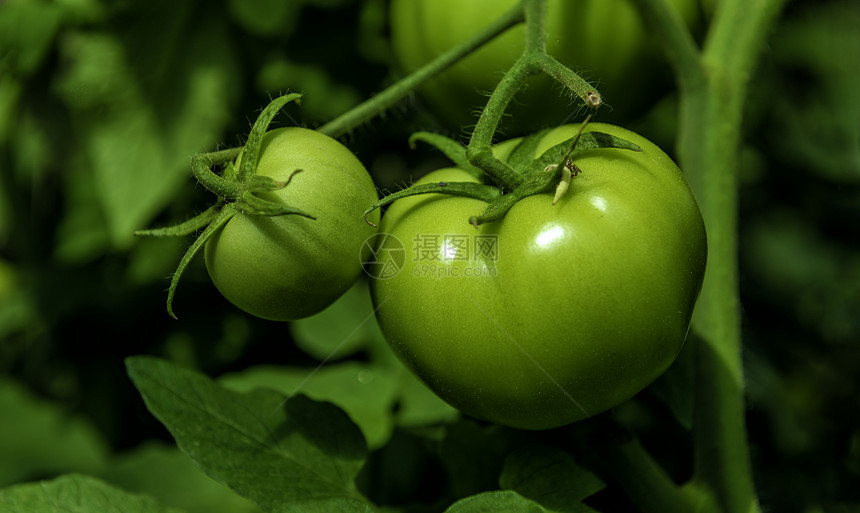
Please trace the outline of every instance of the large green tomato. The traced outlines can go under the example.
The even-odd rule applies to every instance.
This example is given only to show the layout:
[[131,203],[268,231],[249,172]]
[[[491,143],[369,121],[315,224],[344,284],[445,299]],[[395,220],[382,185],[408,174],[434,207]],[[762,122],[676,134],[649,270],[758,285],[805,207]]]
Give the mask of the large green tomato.
[[[642,136],[612,125],[592,124],[586,129],[610,133],[639,145],[643,152],[617,149],[591,149],[575,159],[582,172],[573,178],[568,193],[554,206],[552,194],[533,195],[517,203],[502,220],[475,229],[466,221],[487,206],[479,200],[437,194],[406,197],[393,202],[382,218],[377,258],[391,258],[399,272],[384,273],[372,282],[372,293],[382,331],[396,354],[447,403],[474,417],[522,429],[544,429],[560,426],[611,408],[637,393],[667,369],[682,347],[703,278],[706,261],[706,236],[699,208],[681,172],[667,155]],[[449,167],[427,175],[416,183],[472,181],[471,174]],[[573,136],[578,127],[567,125],[547,133],[536,154]],[[511,151],[513,143],[503,143],[496,152],[502,159]]]
[[294,175],[287,186],[281,190],[259,195],[265,199],[286,204],[316,217],[312,219],[297,215],[266,217],[237,214],[208,241],[205,248],[206,265],[213,283],[226,298],[241,309],[259,317],[274,320],[291,320],[309,316],[322,310],[346,291],[362,273],[358,253],[363,242],[377,230],[363,221],[363,210],[378,199],[375,185],[361,162],[345,147],[335,140],[318,132],[302,128],[279,128],[264,135],[256,174],[284,181],[297,169],[303,170]]
[[[655,38],[647,33],[643,22],[630,0],[547,0],[546,28],[548,53],[597,86],[608,106],[600,110],[601,119],[627,119],[648,105],[656,87],[670,83],[670,75]],[[462,42],[514,6],[517,0],[393,0],[391,7],[391,35],[396,59],[404,72],[411,73],[447,50]],[[499,79],[523,52],[525,28],[521,25],[508,31],[430,81],[421,91],[435,113],[445,121],[459,128],[473,124]],[[508,111],[514,118],[504,126],[508,132],[524,133],[543,125],[560,125],[581,107],[560,86],[542,75],[533,79],[528,89],[518,95]],[[672,4],[689,24],[695,24],[698,9],[696,0],[671,0]]]

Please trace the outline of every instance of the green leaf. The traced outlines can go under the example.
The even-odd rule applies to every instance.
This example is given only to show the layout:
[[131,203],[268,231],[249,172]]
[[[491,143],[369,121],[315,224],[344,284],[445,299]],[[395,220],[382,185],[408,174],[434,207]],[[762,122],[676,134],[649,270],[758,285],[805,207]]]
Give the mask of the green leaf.
[[0,411],[4,420],[0,424],[0,487],[38,476],[66,472],[92,472],[102,467],[106,461],[107,447],[100,433],[84,419],[72,417],[56,404],[36,398],[15,382],[0,379]]
[[264,36],[276,36],[285,37],[293,31],[296,23],[300,18],[299,13],[302,3],[294,1],[270,0],[228,0],[228,5],[231,16],[250,32]]
[[695,346],[701,342],[694,331],[690,330],[684,345],[679,355],[666,372],[659,377],[649,386],[649,390],[665,403],[681,426],[688,430],[692,429],[693,419],[695,372],[695,362],[694,358]]
[[195,466],[193,461],[176,447],[157,442],[148,442],[120,455],[102,472],[98,476],[106,482],[130,492],[150,495],[165,505],[179,508],[188,513],[261,513],[260,509],[249,500],[241,497],[225,486],[213,480]]
[[94,478],[80,475],[66,475],[53,480],[19,485],[0,490],[0,513],[181,513],[181,510],[166,507],[159,504],[152,498],[128,493],[108,485]]
[[[389,392],[397,394],[391,399],[398,404],[397,411],[392,414],[395,425],[411,427],[450,422],[458,418],[459,413],[432,392],[402,364],[392,352],[385,341],[375,316],[367,282],[361,279],[330,307],[314,316],[290,323],[292,337],[297,346],[310,355],[323,362],[340,359],[362,351],[368,353],[373,364],[369,369],[384,376],[384,382],[391,387],[391,391],[379,391],[380,396],[377,400],[388,399]],[[366,422],[353,415],[352,408],[347,403],[361,399],[349,397],[353,391],[341,390],[345,397],[327,398],[348,412],[355,422],[361,426],[370,446],[375,448],[382,439],[379,434],[372,434],[378,427],[365,426]],[[309,389],[305,392],[313,398],[322,399],[316,390]],[[390,417],[375,420],[382,424],[389,423]]]
[[0,66],[9,66],[25,76],[33,73],[44,59],[50,49],[56,34],[60,27],[63,13],[61,7],[53,3],[6,0],[0,9],[0,53],[3,57],[0,62]]
[[[170,202],[189,177],[189,157],[194,153],[211,148],[222,138],[223,129],[233,119],[228,106],[236,99],[237,83],[236,61],[222,21],[212,16],[190,16],[189,5],[164,3],[133,4],[111,31],[68,32],[57,47],[64,71],[55,78],[54,87],[68,107],[75,151],[69,162],[76,167],[68,171],[94,188],[111,247],[123,249],[132,244],[132,231],[147,225],[156,214]],[[172,35],[153,39],[155,33]],[[74,238],[76,233],[65,233],[65,237]],[[80,205],[69,205],[70,212]]]
[[302,393],[317,401],[328,401],[343,409],[362,431],[371,449],[379,448],[387,442],[393,431],[393,409],[398,390],[396,375],[390,370],[377,366],[353,362],[310,368],[263,366],[254,367],[241,372],[222,376],[218,381],[224,386],[239,393],[264,388],[275,390],[289,397]]
[[772,52],[774,60],[779,67],[779,76],[774,78],[775,87],[771,84],[760,89],[764,105],[768,105],[773,119],[768,125],[771,132],[767,138],[773,147],[768,153],[793,166],[800,167],[834,182],[860,184],[860,122],[860,67],[857,56],[860,51],[860,10],[855,2],[843,1],[806,3],[782,24],[773,38]]
[[543,446],[536,445],[519,449],[508,456],[498,482],[502,488],[516,491],[521,495],[537,502],[548,512],[559,513],[571,513],[590,512],[595,511],[581,503],[582,500],[603,489],[605,485],[601,480],[588,471],[579,466],[567,452]]
[[457,502],[447,509],[444,513],[546,513],[547,511],[538,504],[512,491],[503,490],[505,491],[498,491],[486,492],[465,498]]
[[286,399],[282,394],[269,390],[258,390],[248,393],[239,393],[226,389],[203,375],[151,357],[133,357],[126,360],[128,373],[152,413],[168,428],[180,447],[207,474],[255,502],[266,511],[349,512],[370,512],[370,508],[356,489],[354,480],[364,461],[367,449],[360,432],[343,411],[330,404],[315,402],[300,394]]
[[408,369],[400,361],[395,358],[398,366],[400,379],[397,387],[398,393],[398,407],[395,417],[395,421],[398,426],[409,427],[416,427],[452,423],[461,417],[459,411],[446,403],[433,392]]
[[523,443],[523,432],[507,429],[499,425],[480,425],[468,418],[446,427],[440,450],[440,456],[450,478],[452,491],[455,497],[464,497],[488,491],[493,491],[499,489],[499,479],[506,457],[514,448]]
[[306,353],[321,361],[335,360],[349,356],[368,347],[376,341],[382,340],[382,335],[375,317],[367,282],[359,279],[349,290],[323,311],[313,316],[295,321],[290,324],[291,335],[296,345]]

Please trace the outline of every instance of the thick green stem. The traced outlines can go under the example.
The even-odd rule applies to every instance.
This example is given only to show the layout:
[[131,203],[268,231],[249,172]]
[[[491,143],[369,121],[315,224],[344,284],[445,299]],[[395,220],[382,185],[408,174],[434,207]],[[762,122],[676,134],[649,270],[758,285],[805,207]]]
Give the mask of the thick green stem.
[[722,0],[706,39],[703,51],[699,53],[677,14],[670,9],[665,0],[635,0],[654,33],[661,35],[677,73],[681,97],[677,149],[681,167],[685,172],[697,198],[705,221],[709,244],[708,265],[701,295],[694,316],[693,329],[702,340],[696,350],[696,397],[694,414],[695,482],[711,491],[724,512],[755,512],[760,510],[753,482],[745,424],[744,387],[742,371],[737,260],[737,219],[738,157],[747,85],[767,33],[784,0]]
[[226,163],[230,163],[236,159],[241,151],[241,148],[233,148],[210,153],[194,154],[191,165],[194,176],[202,185],[217,196],[224,197],[235,198],[241,194],[241,187],[236,181],[225,178],[216,174],[212,170],[213,166]]
[[524,21],[523,7],[519,4],[463,43],[451,49],[421,68],[347,112],[317,129],[321,133],[334,137],[338,137],[359,126],[385,111],[409,94],[420,85],[448,68],[483,45],[508,29]]

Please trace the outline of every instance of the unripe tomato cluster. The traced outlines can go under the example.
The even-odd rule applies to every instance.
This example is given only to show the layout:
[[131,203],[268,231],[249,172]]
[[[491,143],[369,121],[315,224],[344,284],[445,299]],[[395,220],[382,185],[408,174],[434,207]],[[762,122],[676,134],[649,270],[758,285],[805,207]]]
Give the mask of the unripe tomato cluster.
[[[396,355],[441,398],[472,417],[524,429],[552,429],[604,411],[632,397],[667,369],[681,350],[703,279],[708,248],[701,214],[681,171],[663,151],[640,135],[611,124],[591,123],[585,130],[607,133],[639,146],[641,151],[613,148],[589,149],[576,157],[576,171],[566,195],[554,203],[551,192],[521,198],[501,219],[474,227],[467,221],[487,206],[482,200],[438,194],[403,197],[392,203],[380,220],[375,209],[365,223],[364,212],[378,201],[377,189],[361,162],[342,144],[313,130],[286,127],[266,133],[255,173],[280,181],[292,176],[287,187],[259,195],[263,199],[296,207],[314,217],[235,215],[205,245],[206,266],[217,289],[240,309],[269,320],[295,320],[325,309],[357,280],[362,271],[362,249],[374,234],[387,246],[376,250],[376,258],[392,258],[388,249],[397,245],[399,258],[383,262],[389,272],[372,277],[371,291],[381,329]],[[575,70],[587,69],[602,78],[607,99],[639,79],[629,74],[649,55],[643,26],[631,7],[623,0],[548,0],[547,50]],[[393,0],[393,44],[405,68],[415,69],[478,28],[479,23],[510,7],[515,1]],[[481,103],[473,93],[490,88],[523,49],[521,27],[491,43],[429,84],[423,92],[452,123],[467,123],[471,108]],[[525,132],[536,122],[552,124],[546,113],[557,109],[538,85],[520,98],[527,111],[515,111],[513,118]],[[533,150],[533,158],[577,133],[580,125],[564,125],[547,132]],[[476,177],[462,169],[448,168],[429,173],[420,183],[476,182]],[[497,159],[506,160],[520,140],[514,138],[493,148]],[[675,5],[688,17],[693,3],[678,0]]]

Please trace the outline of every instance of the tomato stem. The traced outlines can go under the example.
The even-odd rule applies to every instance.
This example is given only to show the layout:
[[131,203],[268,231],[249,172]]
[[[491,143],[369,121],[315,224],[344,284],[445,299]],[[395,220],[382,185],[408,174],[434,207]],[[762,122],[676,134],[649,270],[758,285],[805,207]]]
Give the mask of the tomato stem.
[[365,123],[386,111],[428,80],[447,69],[510,28],[524,21],[523,8],[521,2],[461,44],[449,50],[427,64],[357,106],[320,127],[317,131],[336,138]]
[[471,137],[466,153],[470,163],[481,169],[508,191],[514,191],[523,184],[525,177],[515,169],[494,157],[491,148],[492,142],[500,122],[508,106],[518,92],[525,86],[528,78],[536,74],[545,73],[576,94],[588,107],[597,108],[602,104],[601,96],[591,85],[577,74],[548,55],[545,48],[545,26],[546,0],[524,0],[522,5],[526,24],[526,38],[524,52],[498,83],[481,114]]
[[701,51],[676,11],[664,0],[634,0],[652,32],[661,40],[675,70],[680,93],[679,125],[677,145],[679,159],[701,208],[708,235],[708,263],[701,295],[694,314],[690,342],[695,344],[696,374],[693,430],[694,438],[694,483],[712,495],[722,511],[760,512],[753,480],[746,434],[737,259],[737,220],[738,158],[747,85],[767,33],[786,0],[724,0],[719,3]]

